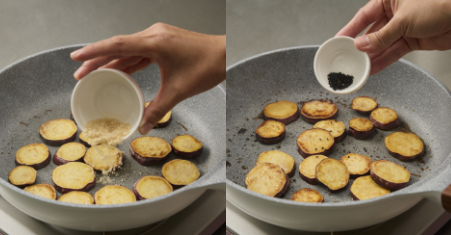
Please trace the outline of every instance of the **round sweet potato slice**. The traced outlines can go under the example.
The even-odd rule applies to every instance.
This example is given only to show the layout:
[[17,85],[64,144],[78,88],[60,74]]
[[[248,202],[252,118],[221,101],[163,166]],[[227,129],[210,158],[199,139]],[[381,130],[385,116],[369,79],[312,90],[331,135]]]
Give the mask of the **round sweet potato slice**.
[[173,191],[173,188],[171,184],[165,179],[163,177],[148,175],[149,176],[144,176],[139,179],[135,184],[133,188],[133,190],[136,196],[139,200],[149,199],[161,196],[169,193]]
[[313,155],[306,158],[300,163],[299,168],[300,177],[305,181],[310,184],[314,185],[318,184],[318,182],[316,178],[316,167],[322,160],[327,158],[327,156],[321,155]]
[[56,192],[54,188],[51,185],[47,184],[35,184],[37,185],[32,185],[25,188],[24,187],[24,191],[46,198],[55,200],[56,198]]
[[345,164],[337,160],[330,158],[326,158],[319,163],[316,168],[316,177],[318,181],[327,187],[332,191],[336,191],[346,187],[349,181],[350,175],[347,168]]
[[144,165],[152,165],[161,164],[165,162],[169,158],[169,154],[172,150],[171,146],[168,142],[161,138],[156,137],[144,136],[145,137],[140,137],[133,140],[130,144],[130,151],[131,155],[139,164]]
[[351,194],[354,200],[362,200],[369,199],[385,195],[390,193],[390,190],[382,187],[376,183],[375,183],[371,177],[372,176],[362,176],[355,179],[353,183],[350,188]]
[[278,121],[272,120],[267,120],[269,121],[265,121],[255,130],[257,140],[264,144],[272,144],[277,143],[281,141],[285,138],[285,124],[282,123]]
[[81,143],[88,147],[90,147],[92,146],[88,143],[92,142],[92,139],[90,139],[87,137],[86,136],[84,133],[85,132],[80,132],[79,137],[80,143]]
[[371,166],[371,178],[379,185],[385,188],[392,190],[396,190],[401,189],[407,186],[407,185],[410,180],[410,172],[403,167],[393,162],[388,161],[384,160],[379,160],[373,162]]
[[[172,110],[171,110],[167,113],[166,113],[164,117],[160,120],[159,120],[154,128],[162,128],[166,127],[171,123],[172,119]],[[145,107],[147,108],[148,106],[151,102],[146,102]]]
[[293,157],[286,153],[282,151],[278,150],[270,150],[272,151],[267,151],[260,153],[259,157],[257,159],[256,165],[261,163],[266,162],[272,163],[280,166],[289,177],[290,177],[294,176],[295,170],[295,161]]
[[37,170],[42,168],[46,166],[50,163],[50,153],[48,148],[46,145],[38,143],[33,143],[35,144],[31,144],[21,147],[16,153],[16,161],[15,161],[17,165],[23,165],[30,166],[36,169]]
[[106,173],[114,171],[123,165],[123,153],[117,148],[113,146],[103,144],[101,145],[94,146],[88,149],[84,158],[85,163],[92,167],[94,170],[101,171]]
[[317,191],[313,189],[305,188],[299,190],[293,194],[291,200],[300,202],[319,203],[323,202],[324,200],[323,196]]
[[298,119],[300,115],[300,113],[298,107],[296,103],[284,100],[276,102],[272,103],[271,103],[265,106],[263,113],[265,120],[275,120],[283,123],[286,125]]
[[72,191],[88,191],[95,187],[95,174],[94,169],[90,166],[86,164],[78,162],[70,162],[63,165],[58,166],[53,170],[52,175],[52,180],[57,191],[62,193],[66,193]]
[[365,139],[369,139],[373,137],[376,133],[376,129],[374,126],[372,121],[368,119],[364,118],[354,118],[349,121],[349,131],[350,135],[357,139],[361,139],[361,140]]
[[108,185],[103,187],[96,192],[94,196],[96,205],[99,205],[118,204],[134,202],[136,201],[136,197],[134,193],[126,187],[118,185]]
[[196,157],[200,155],[202,152],[202,142],[190,135],[182,135],[175,137],[172,141],[172,148],[175,154],[181,157],[190,158]]
[[329,155],[332,151],[335,145],[334,138],[330,132],[326,130],[318,128],[314,128],[305,131],[301,133],[298,137],[296,141],[298,146],[298,152],[305,158],[312,155]]
[[75,142],[71,142],[63,145],[56,151],[54,155],[53,160],[55,164],[60,165],[65,164],[69,162],[79,161],[83,161],[82,160],[86,152],[86,149],[84,145],[80,143]]
[[396,132],[389,135],[385,138],[385,145],[390,155],[402,161],[413,161],[419,158],[425,154],[425,148],[423,143],[421,139],[416,135],[411,133]]
[[327,119],[329,120],[325,120],[317,122],[313,127],[314,128],[320,128],[326,130],[330,132],[334,138],[335,142],[339,142],[343,140],[346,136],[347,135],[345,126],[343,122],[334,120],[332,119]]
[[376,109],[372,111],[370,115],[370,119],[373,123],[375,127],[381,130],[390,130],[395,128],[399,126],[400,122],[398,118],[398,115],[395,110],[386,107],[382,107]]
[[10,183],[19,187],[24,187],[29,186],[35,183],[37,174],[37,172],[33,167],[27,166],[18,166],[11,170],[8,177]]
[[58,201],[80,204],[94,204],[94,200],[90,193],[79,191],[72,191],[61,195],[58,199]]
[[46,122],[40,126],[39,132],[42,138],[46,144],[54,146],[59,146],[65,143],[71,142],[75,140],[77,132],[77,128],[73,120],[66,119],[55,119]]
[[372,161],[370,157],[362,155],[353,153],[349,153],[342,157],[340,161],[346,165],[351,176],[355,177],[365,175],[369,173],[371,167]]
[[378,104],[377,101],[370,97],[366,96],[358,96],[353,99],[351,106],[351,108],[358,112],[365,114],[369,114],[372,111],[377,108]]
[[272,197],[281,197],[285,194],[288,189],[290,182],[288,177],[280,166],[275,164],[269,163],[262,163],[257,165],[248,172],[245,179],[245,184],[248,189],[255,192]]
[[194,164],[189,161],[185,160],[175,159],[163,165],[162,170],[162,174],[166,180],[167,180],[174,186],[179,187],[187,185],[195,181],[200,177],[200,173],[198,169]]
[[302,117],[305,121],[309,123],[314,124],[319,121],[324,120],[331,119],[335,119],[338,115],[338,106],[333,103],[332,101],[326,100],[311,100],[313,101],[305,102],[300,111]]

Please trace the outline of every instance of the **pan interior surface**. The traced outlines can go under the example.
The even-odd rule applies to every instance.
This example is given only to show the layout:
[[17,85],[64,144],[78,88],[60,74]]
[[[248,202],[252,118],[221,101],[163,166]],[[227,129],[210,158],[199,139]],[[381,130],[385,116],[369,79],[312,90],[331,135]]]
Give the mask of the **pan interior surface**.
[[[339,108],[337,120],[342,121],[348,131],[350,119],[357,117],[369,118],[369,115],[360,114],[350,108],[352,100],[358,96],[368,96],[376,99],[380,107],[390,107],[397,112],[402,123],[399,128],[389,131],[378,130],[377,134],[371,140],[358,140],[348,135],[342,142],[337,143],[329,158],[339,159],[349,153],[355,153],[368,156],[373,160],[388,160],[403,166],[411,172],[411,178],[407,187],[413,187],[426,176],[434,172],[448,156],[451,151],[451,146],[448,142],[451,137],[451,124],[448,120],[451,114],[451,97],[447,88],[431,75],[417,67],[403,60],[395,63],[383,71],[370,77],[365,85],[357,92],[345,95],[335,95],[324,90],[316,80],[313,70],[313,60],[318,47],[296,47],[271,52],[256,56],[235,65],[227,70],[227,161],[227,179],[236,184],[245,188],[244,180],[247,173],[253,168],[260,153],[269,150],[282,150],[295,158],[296,172],[292,179],[289,189],[283,198],[289,200],[295,192],[302,188],[314,188],[323,195],[325,203],[344,203],[353,201],[350,191],[350,187],[355,179],[351,179],[345,189],[332,193],[323,185],[310,185],[300,178],[298,167],[303,158],[297,151],[296,138],[304,131],[314,127],[301,118],[286,126],[286,138],[278,144],[264,145],[256,140],[255,130],[263,122],[262,115],[263,108],[270,103],[283,100],[295,102],[300,109],[303,103],[310,100],[323,99],[333,101]],[[423,141],[427,150],[425,156],[415,162],[402,162],[388,154],[383,138],[396,131],[416,133]]]

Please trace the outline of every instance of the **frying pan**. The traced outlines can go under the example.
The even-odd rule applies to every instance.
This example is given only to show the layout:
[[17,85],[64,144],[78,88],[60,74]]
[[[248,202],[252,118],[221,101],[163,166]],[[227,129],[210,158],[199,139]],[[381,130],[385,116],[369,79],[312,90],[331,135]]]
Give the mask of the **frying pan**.
[[[430,74],[405,60],[401,60],[369,79],[363,88],[352,94],[340,96],[326,92],[315,79],[313,68],[313,60],[318,47],[312,46],[282,49],[258,55],[235,64],[227,69],[227,151],[226,187],[228,200],[249,215],[268,223],[292,229],[308,231],[340,231],[357,229],[381,223],[398,215],[409,209],[424,197],[449,207],[449,189],[445,190],[451,182],[451,143],[451,123],[448,119],[451,115],[451,93],[441,82]],[[381,107],[390,107],[396,110],[402,122],[402,128],[392,131],[380,131],[372,140],[356,140],[348,135],[343,142],[337,144],[335,149],[329,157],[338,159],[350,152],[366,155],[375,160],[389,160],[406,167],[411,173],[411,178],[407,187],[384,196],[367,200],[353,201],[349,190],[352,180],[345,189],[335,193],[329,192],[325,187],[317,185],[309,185],[300,178],[299,173],[292,177],[290,187],[284,198],[273,198],[256,193],[246,189],[244,183],[245,176],[255,164],[258,154],[264,151],[276,149],[282,150],[295,158],[297,171],[302,158],[297,151],[296,138],[302,131],[312,128],[312,124],[308,124],[301,118],[286,126],[286,137],[281,143],[273,145],[263,145],[256,141],[254,131],[262,123],[261,112],[266,104],[282,100],[287,100],[300,103],[314,99],[328,99],[333,101],[340,107],[337,119],[344,122],[347,129],[349,120],[355,117],[369,117],[361,115],[349,108],[353,98],[362,95],[375,98]],[[384,137],[395,131],[415,132],[424,142],[426,147],[426,155],[418,161],[408,163],[400,161],[390,156],[384,146]],[[324,197],[325,202],[319,204],[295,202],[290,200],[293,193],[302,188],[312,188],[318,190]]]
[[[166,195],[152,199],[123,204],[111,205],[79,205],[51,200],[30,194],[8,183],[8,174],[15,166],[15,153],[22,146],[37,142],[42,143],[38,131],[41,124],[52,119],[70,117],[70,97],[76,82],[72,74],[81,64],[71,60],[69,54],[84,45],[75,45],[45,51],[25,58],[0,71],[0,194],[9,202],[23,212],[46,223],[65,228],[94,231],[111,231],[128,229],[146,225],[160,221],[178,212],[194,201],[207,189],[225,190],[225,158],[224,154],[225,144],[225,88],[218,86],[209,91],[191,98],[177,105],[173,110],[173,121],[168,127],[151,131],[148,135],[160,137],[169,142],[177,135],[190,134],[203,141],[204,150],[201,156],[191,160],[201,172],[201,177],[191,184]],[[119,184],[131,189],[136,181],[144,175],[161,175],[161,166],[142,166],[131,158],[128,148],[131,140],[140,136],[137,132],[117,147],[125,154],[124,166],[114,174],[106,177],[96,172],[96,187],[89,192],[93,194],[100,188],[108,184]],[[157,66],[153,65],[132,76],[142,88],[146,101],[152,100],[160,86],[160,74]],[[36,183],[51,183],[51,172],[56,166],[52,161],[48,166],[38,171]],[[49,146],[52,155],[57,148]],[[178,158],[172,154],[169,160]]]

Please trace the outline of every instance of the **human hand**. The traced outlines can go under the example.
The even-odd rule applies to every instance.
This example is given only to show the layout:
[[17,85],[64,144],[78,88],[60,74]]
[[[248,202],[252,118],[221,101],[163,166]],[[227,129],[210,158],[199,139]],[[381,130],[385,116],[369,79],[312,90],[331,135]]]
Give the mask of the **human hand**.
[[357,49],[368,54],[371,61],[371,75],[376,74],[398,60],[403,56],[408,53],[415,50],[446,50],[451,49],[451,1],[447,0],[372,0],[361,8],[350,22],[342,29],[338,32],[336,36],[344,36],[355,37],[371,24],[371,26],[362,37],[356,38],[354,42]]
[[109,68],[121,70],[127,73],[132,74],[147,67],[152,63],[158,63],[161,75],[161,86],[156,96],[145,110],[142,122],[138,131],[143,135],[147,134],[157,123],[161,118],[177,104],[183,100],[212,88],[224,80],[226,76],[226,36],[214,36],[197,33],[161,23],[157,23],[145,30],[131,35],[117,36],[91,44],[71,53],[71,59],[84,62],[78,70],[74,73],[74,77],[79,80],[90,72],[99,68]]

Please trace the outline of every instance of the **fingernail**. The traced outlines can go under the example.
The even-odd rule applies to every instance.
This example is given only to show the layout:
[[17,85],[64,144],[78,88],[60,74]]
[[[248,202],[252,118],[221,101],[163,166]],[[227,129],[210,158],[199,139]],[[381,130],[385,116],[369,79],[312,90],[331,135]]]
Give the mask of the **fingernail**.
[[367,36],[363,36],[361,37],[360,37],[356,39],[356,43],[362,48],[364,48],[370,45],[369,38]]
[[155,126],[151,124],[146,122],[147,121],[143,120],[140,125],[139,130],[139,131],[141,135],[145,135]]
[[74,76],[75,79],[79,80],[79,76],[81,69],[80,67],[79,69],[77,69],[73,76]]
[[71,57],[73,57],[79,54],[81,50],[82,49],[79,49],[75,51],[70,54]]

